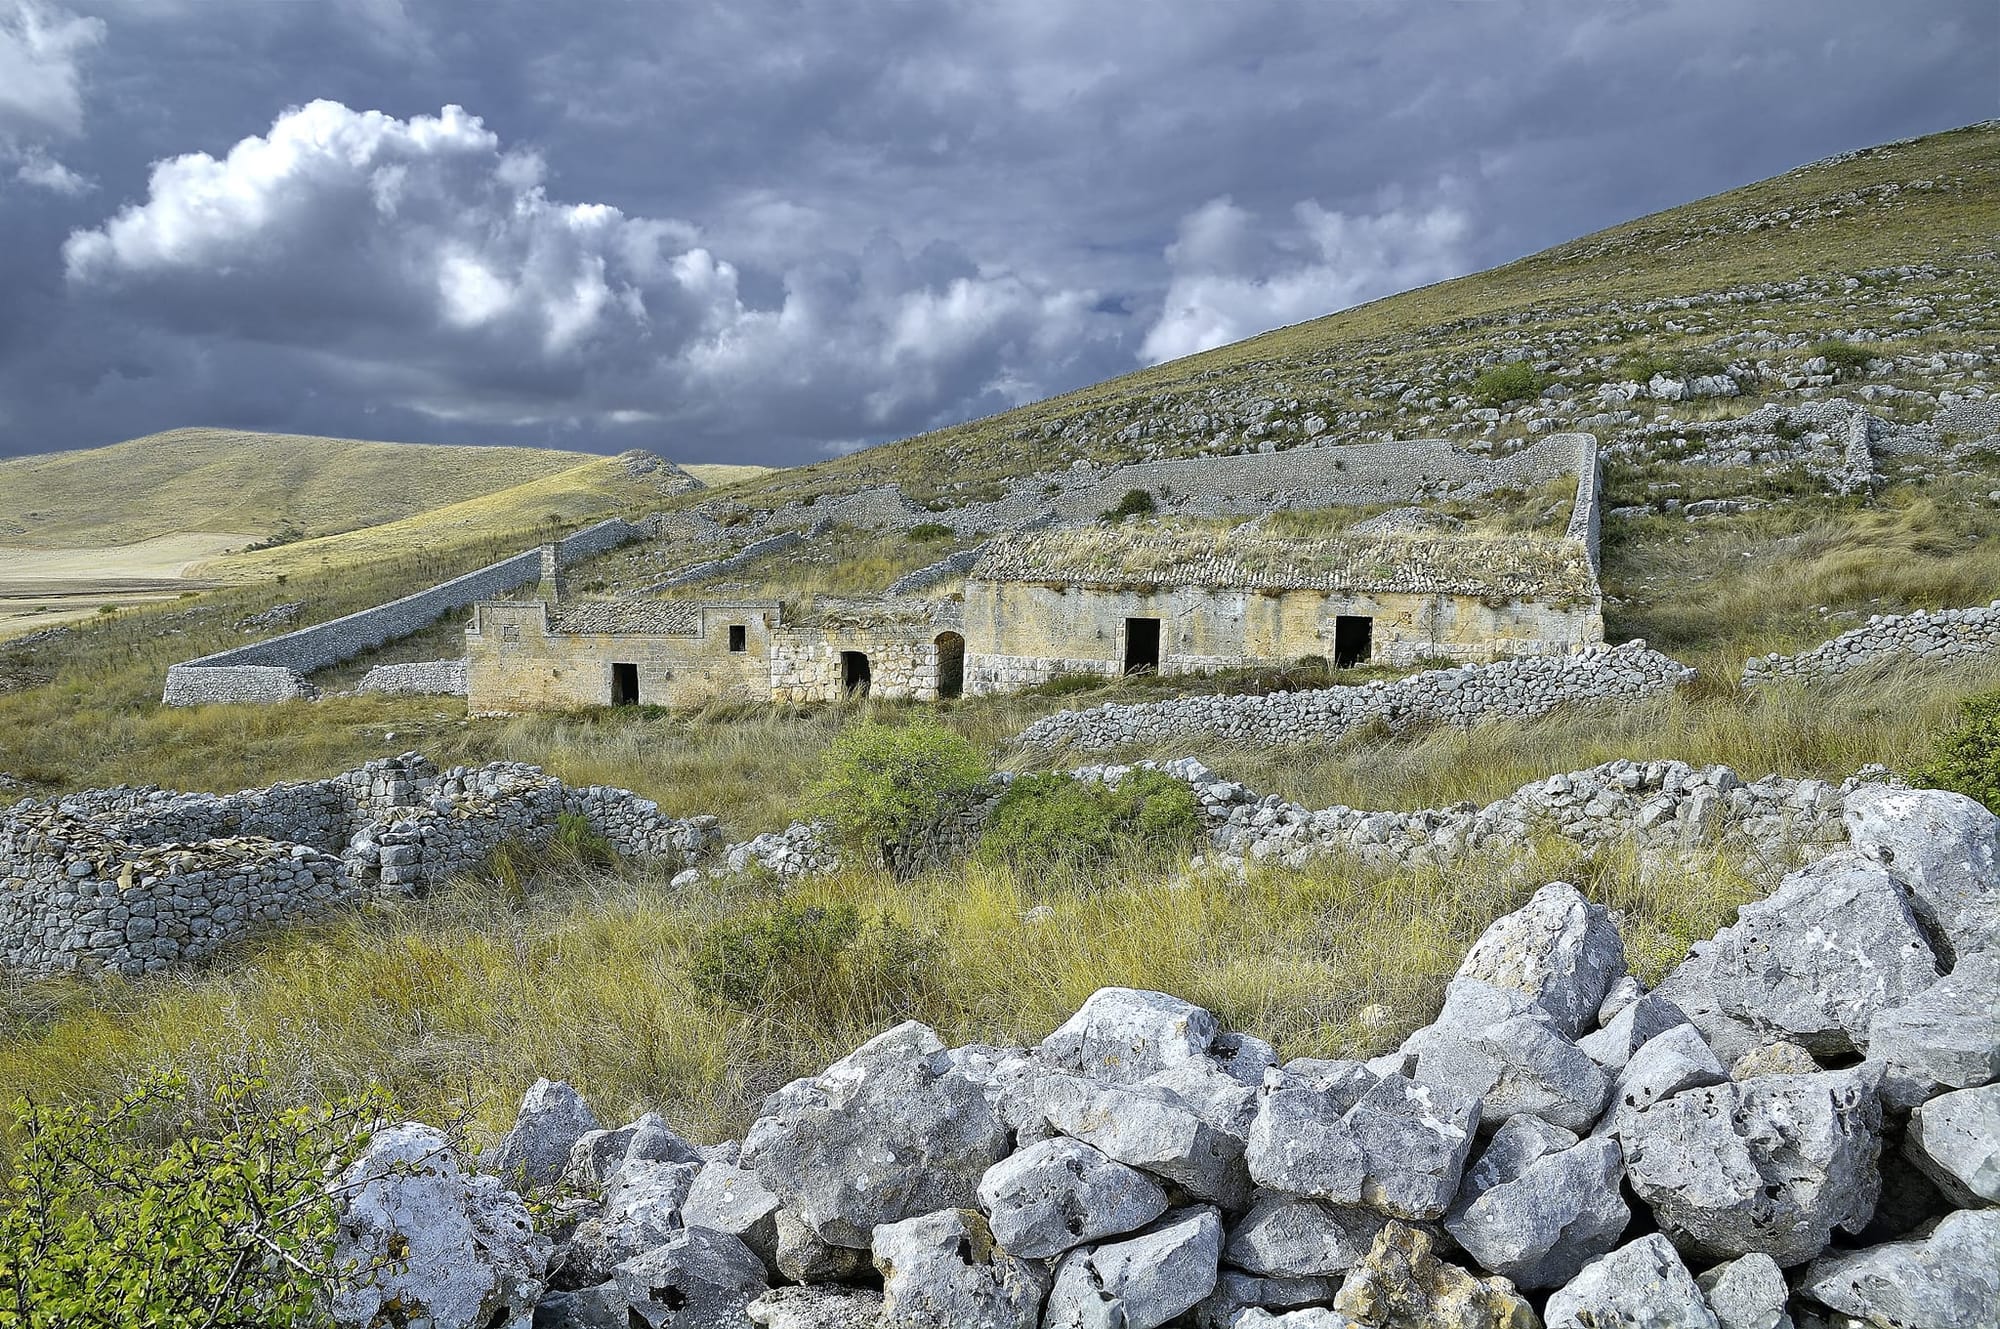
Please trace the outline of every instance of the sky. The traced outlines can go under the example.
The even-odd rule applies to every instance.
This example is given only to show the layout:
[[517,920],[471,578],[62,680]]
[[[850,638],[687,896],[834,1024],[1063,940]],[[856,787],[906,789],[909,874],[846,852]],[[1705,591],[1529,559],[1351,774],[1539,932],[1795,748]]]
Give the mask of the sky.
[[964,420],[1492,264],[1842,151],[2000,116],[2000,3],[1995,0],[1024,0],[819,3],[754,0],[0,0],[0,457],[81,447],[192,425],[428,442],[527,444],[609,452],[640,446],[680,460],[794,464]]

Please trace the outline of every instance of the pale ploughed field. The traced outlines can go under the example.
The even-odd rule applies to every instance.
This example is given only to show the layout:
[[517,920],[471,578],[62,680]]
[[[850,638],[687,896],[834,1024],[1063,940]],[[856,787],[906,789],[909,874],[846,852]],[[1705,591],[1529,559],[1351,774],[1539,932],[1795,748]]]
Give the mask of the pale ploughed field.
[[259,535],[195,532],[166,535],[128,545],[45,549],[0,545],[0,641],[97,614],[103,605],[124,606],[175,598],[183,592],[214,586],[213,581],[187,579],[184,574],[197,563],[256,541]]

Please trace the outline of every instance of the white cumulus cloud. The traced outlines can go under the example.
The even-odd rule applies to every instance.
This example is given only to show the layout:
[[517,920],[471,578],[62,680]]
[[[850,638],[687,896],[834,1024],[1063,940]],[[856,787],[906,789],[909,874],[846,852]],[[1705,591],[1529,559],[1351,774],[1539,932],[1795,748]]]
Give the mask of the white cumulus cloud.
[[60,194],[76,195],[90,188],[88,181],[46,153],[51,141],[76,137],[83,129],[84,109],[82,58],[105,39],[105,23],[32,0],[0,0],[0,163],[15,165],[14,180]]
[[1330,210],[1310,199],[1294,205],[1289,224],[1270,228],[1227,196],[1216,198],[1182,217],[1176,240],[1164,251],[1171,279],[1159,314],[1140,345],[1139,358],[1149,364],[1174,359],[1464,272],[1471,266],[1469,215],[1458,206],[1441,201],[1417,208],[1393,201],[1379,211],[1354,213]]

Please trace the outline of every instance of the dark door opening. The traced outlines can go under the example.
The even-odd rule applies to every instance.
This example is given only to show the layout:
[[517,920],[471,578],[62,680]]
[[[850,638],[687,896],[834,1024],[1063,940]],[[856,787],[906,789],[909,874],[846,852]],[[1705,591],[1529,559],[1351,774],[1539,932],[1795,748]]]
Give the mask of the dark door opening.
[[869,661],[865,653],[857,651],[842,651],[840,657],[843,690],[850,696],[867,696],[871,681]]
[[1160,663],[1160,635],[1161,621],[1156,618],[1127,618],[1124,663],[1124,673],[1129,675],[1158,670]]
[[616,705],[636,705],[639,700],[638,668],[636,663],[620,663],[611,665],[611,704]]
[[936,637],[938,698],[951,699],[962,695],[965,645],[963,637],[955,632],[945,632]]
[[1340,615],[1336,617],[1334,641],[1334,665],[1339,668],[1368,663],[1372,657],[1372,616]]
[[728,650],[732,653],[743,653],[747,651],[747,625],[731,625],[728,629]]

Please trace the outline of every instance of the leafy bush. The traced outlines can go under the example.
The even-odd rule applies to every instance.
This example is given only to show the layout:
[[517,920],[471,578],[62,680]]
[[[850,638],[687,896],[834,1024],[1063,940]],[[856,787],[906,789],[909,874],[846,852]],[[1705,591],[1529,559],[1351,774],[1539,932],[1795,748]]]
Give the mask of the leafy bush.
[[866,720],[848,727],[830,745],[806,794],[807,805],[850,847],[863,847],[901,841],[974,793],[985,783],[988,773],[979,753],[969,741],[929,718],[919,718],[899,727]]
[[1021,776],[1012,782],[998,803],[974,856],[987,864],[1023,867],[1053,864],[1083,865],[1104,859],[1123,848],[1182,852],[1194,844],[1203,826],[1199,804],[1186,783],[1154,770],[1132,770],[1115,787],[1058,773]]
[[1487,407],[1501,408],[1511,402],[1534,397],[1547,385],[1547,380],[1530,365],[1519,360],[1491,368],[1478,375],[1472,386],[1473,396]]
[[1917,783],[1966,795],[2000,814],[2000,691],[1970,698],[1962,705],[1960,725],[1941,739],[1931,760],[1911,774]]
[[912,526],[905,534],[909,541],[922,543],[948,540],[955,537],[955,532],[951,526],[933,522],[923,522]]
[[1126,492],[1116,504],[1100,513],[1100,521],[1109,524],[1116,524],[1130,517],[1149,515],[1156,511],[1157,504],[1152,494],[1147,489],[1135,488]]
[[12,1123],[18,1148],[0,1204],[0,1325],[10,1329],[125,1329],[137,1325],[297,1326],[323,1323],[324,1293],[333,1274],[338,1208],[325,1180],[360,1154],[371,1131],[392,1117],[387,1099],[378,1092],[311,1107],[278,1108],[256,1078],[234,1078],[218,1087],[200,1125],[186,1118],[186,1085],[170,1077],[154,1077],[100,1113],[88,1107],[19,1104]]
[[1023,690],[1030,695],[1056,697],[1070,696],[1092,691],[1104,686],[1110,681],[1106,676],[1084,671],[1058,672],[1045,681]]
[[885,913],[866,919],[852,906],[782,902],[760,917],[732,920],[713,926],[698,944],[688,973],[697,989],[735,1005],[753,1010],[780,1005],[835,1021],[862,1009],[906,1007],[921,989],[937,941]]
[[1812,349],[1812,354],[1824,358],[1836,379],[1843,381],[1862,375],[1873,356],[1872,352],[1863,347],[1839,340],[1827,340],[1816,344]]

